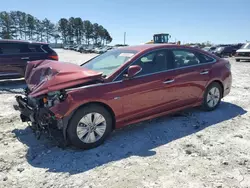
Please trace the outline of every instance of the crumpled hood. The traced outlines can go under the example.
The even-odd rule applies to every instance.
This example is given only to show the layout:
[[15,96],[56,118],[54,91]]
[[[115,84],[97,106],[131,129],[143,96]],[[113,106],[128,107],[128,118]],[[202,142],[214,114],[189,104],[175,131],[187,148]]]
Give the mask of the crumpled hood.
[[100,72],[96,72],[91,70],[85,69],[78,65],[70,63],[67,63],[50,60],[40,60],[36,61],[32,61],[27,64],[25,75],[25,80],[28,86],[31,91],[30,96],[35,97],[53,91],[64,89],[96,80],[100,80],[103,78],[101,77],[102,73]]

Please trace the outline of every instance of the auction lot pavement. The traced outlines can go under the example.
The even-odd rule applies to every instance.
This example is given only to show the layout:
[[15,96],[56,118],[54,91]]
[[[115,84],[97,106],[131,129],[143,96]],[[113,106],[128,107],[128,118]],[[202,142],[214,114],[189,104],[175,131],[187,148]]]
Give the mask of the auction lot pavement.
[[[14,96],[21,92],[26,83],[22,80],[14,80],[6,82],[0,82],[0,187],[64,187],[121,188],[125,187],[132,188],[143,187],[152,188],[165,187],[170,188],[174,187],[181,188],[224,187],[250,188],[250,62],[235,62],[233,58],[230,58],[233,76],[233,86],[230,94],[224,98],[220,107],[212,112],[203,112],[198,109],[190,110],[183,114],[163,117],[128,127],[114,132],[102,146],[88,151],[81,151],[68,148],[64,150],[59,148],[47,138],[36,139],[26,123],[22,123],[19,118],[19,113],[13,110],[12,106],[15,102]],[[96,55],[92,54],[82,54],[72,51],[61,50],[57,50],[60,60],[79,64]]]

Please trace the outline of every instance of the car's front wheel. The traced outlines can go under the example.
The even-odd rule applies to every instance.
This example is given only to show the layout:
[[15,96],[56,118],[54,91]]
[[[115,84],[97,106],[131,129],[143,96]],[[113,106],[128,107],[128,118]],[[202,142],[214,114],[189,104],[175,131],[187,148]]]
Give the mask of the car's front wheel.
[[240,62],[240,59],[236,59],[236,62]]
[[77,148],[86,149],[90,149],[98,146],[102,144],[111,131],[112,129],[112,119],[111,115],[103,106],[97,105],[93,104],[95,105],[89,105],[79,109],[74,115],[69,123],[68,129],[67,130],[67,134],[70,141],[72,145],[76,146]]
[[203,103],[202,108],[207,111],[211,111],[217,108],[219,105],[221,101],[222,95],[222,89],[219,83],[215,82],[212,82],[207,88],[204,94]]

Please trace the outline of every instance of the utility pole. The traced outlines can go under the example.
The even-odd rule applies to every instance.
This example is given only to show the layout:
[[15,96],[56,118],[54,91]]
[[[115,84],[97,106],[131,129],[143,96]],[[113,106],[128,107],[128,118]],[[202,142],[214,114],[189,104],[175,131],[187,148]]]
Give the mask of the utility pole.
[[124,32],[124,46],[126,43],[126,32]]

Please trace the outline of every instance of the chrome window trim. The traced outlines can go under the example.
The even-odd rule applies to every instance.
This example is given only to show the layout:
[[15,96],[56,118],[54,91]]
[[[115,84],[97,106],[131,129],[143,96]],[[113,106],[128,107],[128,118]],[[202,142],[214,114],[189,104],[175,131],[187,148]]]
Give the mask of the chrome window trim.
[[[132,62],[125,68],[123,69],[121,73],[114,78],[111,82],[114,82],[119,81],[121,80],[116,80],[124,71],[126,69],[130,66],[134,64],[136,61],[144,56],[150,54],[148,53],[154,52],[160,50],[185,50],[190,51],[194,53],[195,53],[195,50],[182,48],[174,48],[168,47],[170,48],[165,48],[157,49],[153,50],[142,55],[137,58]],[[197,52],[203,55],[207,56],[213,59],[213,61],[199,64],[195,65],[193,65],[182,67],[166,70],[153,73],[143,75],[135,77],[134,78],[142,77],[143,76],[147,76],[160,73],[164,72],[168,72],[170,71],[182,69],[186,68],[199,66],[208,64],[212,64],[216,62],[217,60],[213,57],[209,55],[205,54],[201,52]]]

